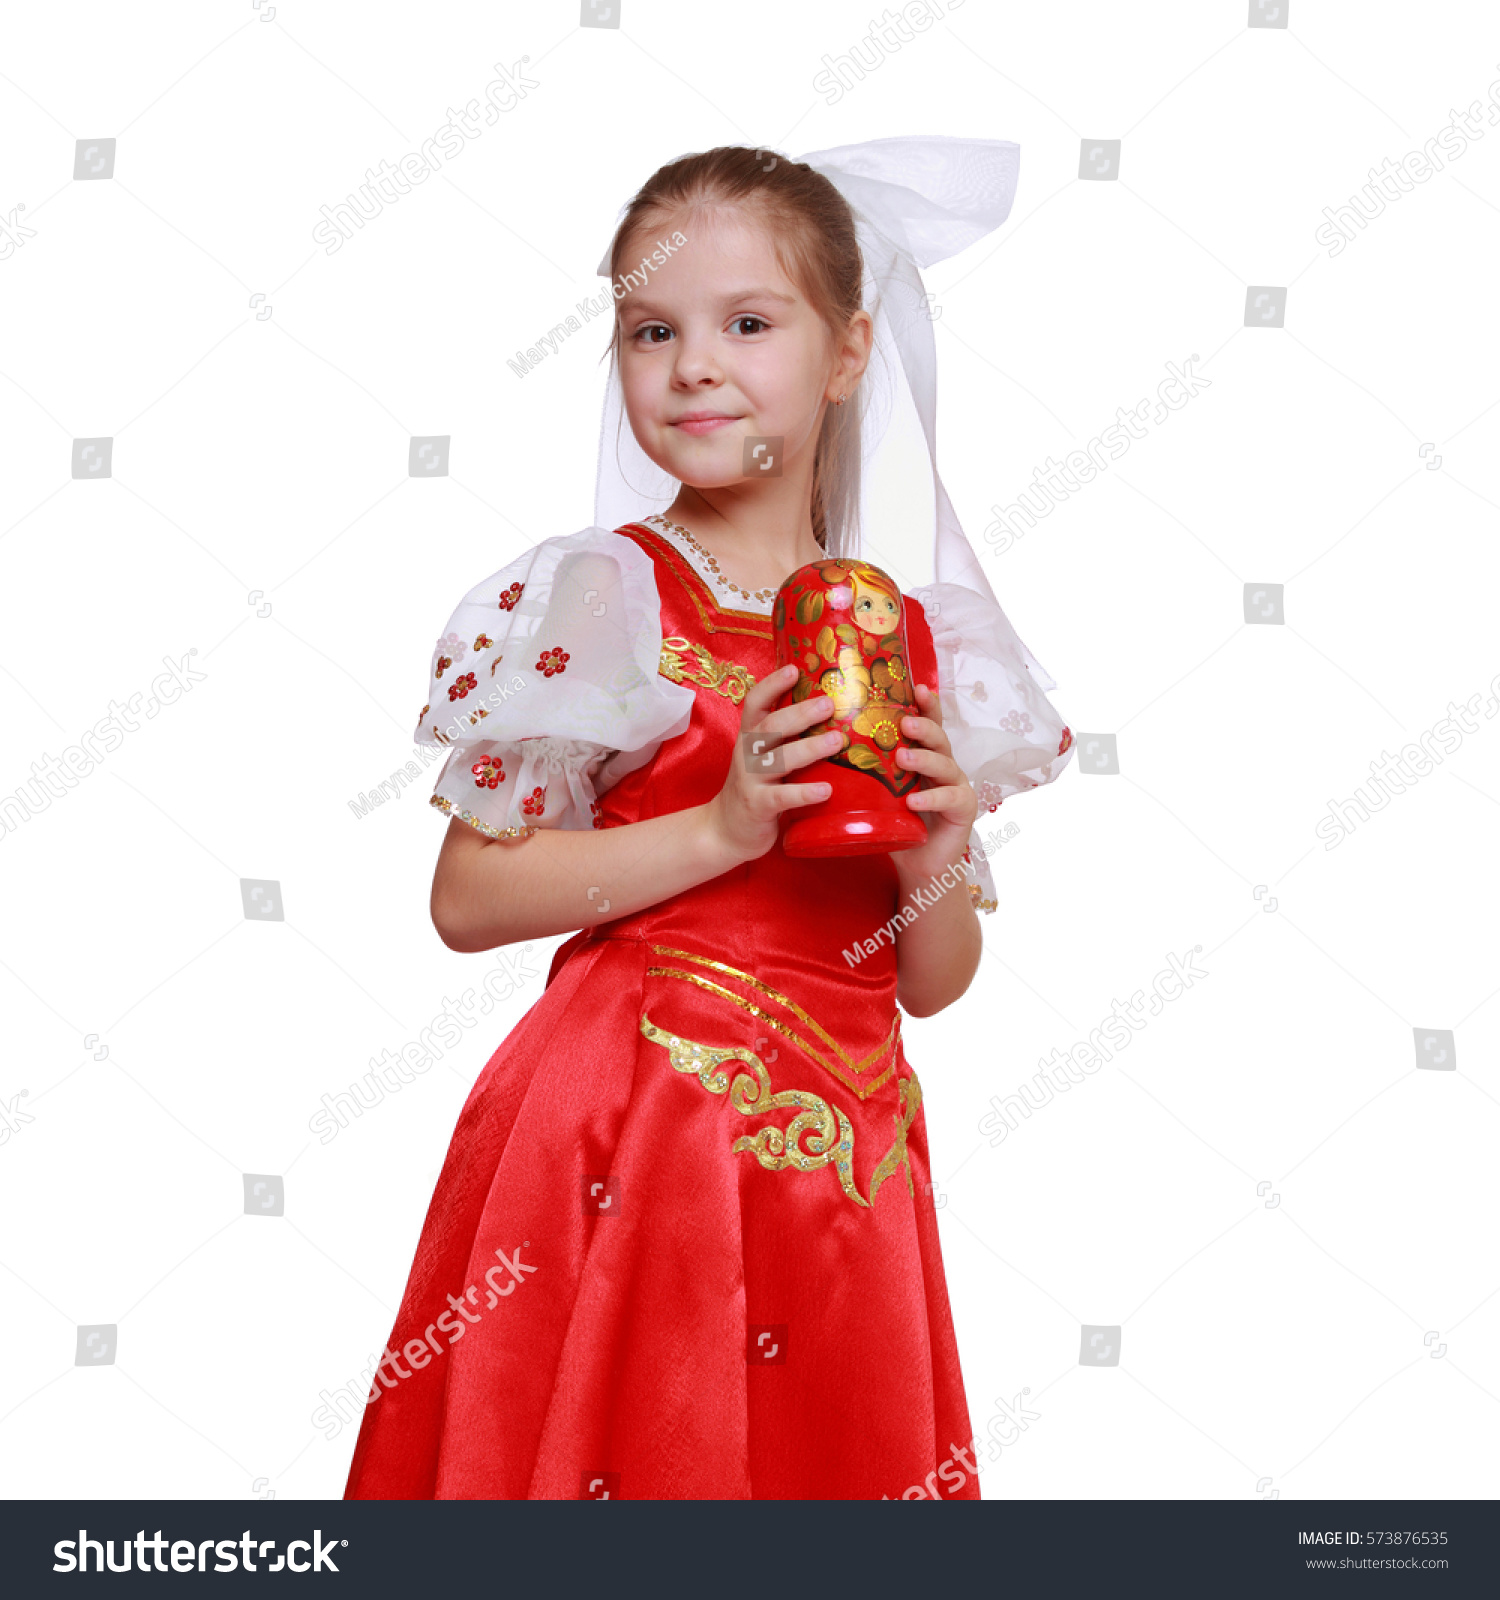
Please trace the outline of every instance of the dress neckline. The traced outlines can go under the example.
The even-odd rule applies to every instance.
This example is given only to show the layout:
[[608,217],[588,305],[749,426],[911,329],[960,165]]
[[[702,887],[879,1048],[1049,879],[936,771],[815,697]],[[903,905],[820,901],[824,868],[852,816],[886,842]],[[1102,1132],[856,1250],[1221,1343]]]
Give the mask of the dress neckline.
[[720,574],[714,559],[686,529],[657,514],[640,519],[641,524],[668,541],[692,566],[712,594],[718,597],[723,608],[769,617],[773,609],[776,591],[747,592]]

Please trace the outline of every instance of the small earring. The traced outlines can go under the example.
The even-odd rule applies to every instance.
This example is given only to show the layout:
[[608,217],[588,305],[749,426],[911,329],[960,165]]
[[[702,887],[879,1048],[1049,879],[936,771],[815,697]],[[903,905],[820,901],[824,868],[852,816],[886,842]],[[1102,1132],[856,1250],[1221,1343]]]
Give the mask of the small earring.
[[848,396],[842,394],[836,398],[834,403],[837,405],[842,405],[847,397]]

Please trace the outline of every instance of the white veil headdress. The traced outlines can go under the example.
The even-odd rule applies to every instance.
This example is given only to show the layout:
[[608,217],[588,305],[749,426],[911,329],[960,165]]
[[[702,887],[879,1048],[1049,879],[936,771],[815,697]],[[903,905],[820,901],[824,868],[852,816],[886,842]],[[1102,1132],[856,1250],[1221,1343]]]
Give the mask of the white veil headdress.
[[[943,714],[956,757],[986,807],[1054,779],[1072,755],[1071,735],[1043,692],[1057,686],[1016,633],[998,602],[941,482],[936,461],[936,352],[932,310],[918,270],[962,251],[1001,225],[1009,214],[1018,178],[1019,146],[1010,141],[906,135],[816,151],[799,158],[831,181],[851,207],[864,266],[864,305],[875,322],[871,362],[850,396],[858,411],[858,428],[841,431],[848,445],[833,452],[824,495],[829,508],[849,507],[843,526],[830,515],[828,554],[861,557],[883,568],[925,606],[944,679]],[[612,362],[601,427],[594,521],[612,529],[669,507],[681,485],[646,456],[627,423],[617,363]],[[762,150],[763,163],[794,157]],[[608,278],[611,266],[607,249],[598,272]]]

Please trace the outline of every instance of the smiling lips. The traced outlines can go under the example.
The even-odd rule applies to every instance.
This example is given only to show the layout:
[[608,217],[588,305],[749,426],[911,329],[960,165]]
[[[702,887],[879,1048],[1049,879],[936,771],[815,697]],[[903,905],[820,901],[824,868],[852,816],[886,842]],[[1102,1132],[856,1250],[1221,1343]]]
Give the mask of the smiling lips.
[[740,418],[713,411],[698,411],[686,413],[672,421],[671,425],[690,435],[697,436],[705,435]]

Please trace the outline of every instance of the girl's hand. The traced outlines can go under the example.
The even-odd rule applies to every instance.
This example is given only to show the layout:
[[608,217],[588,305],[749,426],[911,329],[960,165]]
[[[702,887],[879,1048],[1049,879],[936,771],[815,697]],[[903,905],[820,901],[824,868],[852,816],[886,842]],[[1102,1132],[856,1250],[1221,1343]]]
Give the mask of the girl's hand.
[[950,742],[943,728],[939,695],[922,683],[914,684],[920,715],[905,715],[900,722],[903,735],[920,747],[897,749],[897,765],[922,774],[931,784],[907,794],[907,806],[924,817],[928,830],[928,844],[891,855],[900,876],[907,881],[924,880],[958,862],[968,848],[978,809],[977,796],[953,757]]
[[708,824],[715,838],[737,862],[762,857],[777,842],[780,813],[827,799],[832,787],[826,782],[783,782],[781,777],[840,751],[846,742],[844,733],[833,729],[811,738],[796,737],[831,715],[834,706],[826,695],[817,695],[772,712],[769,707],[796,681],[797,667],[789,663],[759,681],[743,698],[740,736],[722,790],[707,807]]

